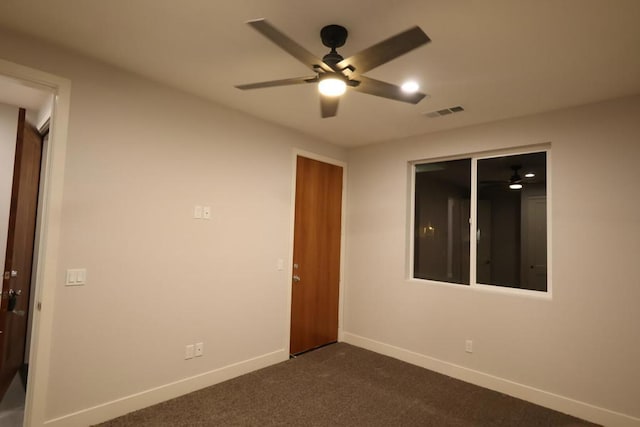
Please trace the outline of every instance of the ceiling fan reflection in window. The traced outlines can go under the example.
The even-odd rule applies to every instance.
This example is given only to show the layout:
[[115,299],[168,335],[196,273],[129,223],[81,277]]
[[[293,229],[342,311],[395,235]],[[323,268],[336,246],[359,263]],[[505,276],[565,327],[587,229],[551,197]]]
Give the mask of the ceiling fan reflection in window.
[[243,90],[292,85],[307,83],[318,84],[320,94],[321,116],[324,118],[336,116],[340,97],[349,88],[358,92],[404,102],[416,104],[427,95],[419,92],[406,93],[400,86],[366,77],[363,74],[408,52],[429,42],[430,38],[418,27],[416,26],[380,42],[350,57],[345,59],[335,50],[345,44],[348,33],[346,29],[339,25],[330,25],[323,27],[320,34],[323,44],[331,49],[321,60],[263,19],[259,19],[246,22],[252,27],[316,73],[311,76],[297,77],[235,86]]
[[[480,184],[485,186],[490,185],[508,185],[508,188],[512,190],[519,190],[523,188],[523,179],[520,173],[521,165],[511,165],[510,168],[512,170],[512,174],[508,180],[479,180]],[[525,174],[525,178],[532,178],[535,176],[534,172]]]

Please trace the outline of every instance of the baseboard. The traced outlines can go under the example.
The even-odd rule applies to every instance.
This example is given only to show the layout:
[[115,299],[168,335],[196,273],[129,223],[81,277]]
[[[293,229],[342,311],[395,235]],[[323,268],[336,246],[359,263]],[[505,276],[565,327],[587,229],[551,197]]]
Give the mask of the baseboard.
[[46,421],[45,425],[51,427],[84,427],[103,422],[128,413],[225,381],[250,372],[287,360],[289,355],[287,350],[282,349],[240,362],[154,388],[89,408]]
[[564,413],[606,426],[633,427],[640,427],[640,419],[632,416],[613,411],[539,389],[471,369],[395,346],[373,340],[347,332],[343,332],[341,341],[363,348],[407,362],[457,379],[512,396]]

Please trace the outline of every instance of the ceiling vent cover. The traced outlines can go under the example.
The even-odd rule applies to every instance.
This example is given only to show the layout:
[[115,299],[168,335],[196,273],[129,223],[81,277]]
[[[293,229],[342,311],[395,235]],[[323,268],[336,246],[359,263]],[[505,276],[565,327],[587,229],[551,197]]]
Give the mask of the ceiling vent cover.
[[457,105],[459,106],[455,106],[435,111],[431,112],[425,113],[426,116],[431,118],[435,118],[452,114],[464,111],[464,107]]

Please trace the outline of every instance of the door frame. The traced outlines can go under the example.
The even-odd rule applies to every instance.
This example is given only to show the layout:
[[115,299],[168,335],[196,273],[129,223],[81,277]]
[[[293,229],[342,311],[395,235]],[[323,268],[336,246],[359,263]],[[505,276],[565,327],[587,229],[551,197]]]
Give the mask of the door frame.
[[338,316],[338,342],[343,341],[343,332],[344,278],[346,251],[346,215],[347,171],[347,163],[341,160],[296,148],[292,149],[292,173],[291,196],[290,231],[289,251],[286,280],[286,326],[284,347],[284,351],[289,355],[291,332],[292,291],[293,285],[292,279],[295,218],[296,187],[297,169],[297,157],[300,156],[326,163],[342,167],[342,186],[340,248],[341,253],[340,258],[339,287]]
[[25,405],[24,426],[44,426],[50,363],[49,357],[52,343],[53,319],[56,285],[58,281],[58,251],[60,235],[65,162],[69,115],[71,81],[49,73],[0,59],[0,74],[12,78],[25,85],[51,92],[54,98],[50,122],[49,141],[43,152],[44,173],[41,177],[43,190],[38,197],[42,199],[42,210],[37,214],[42,225],[35,238],[40,242],[37,253],[37,267],[33,289],[35,293],[29,361],[29,372]]

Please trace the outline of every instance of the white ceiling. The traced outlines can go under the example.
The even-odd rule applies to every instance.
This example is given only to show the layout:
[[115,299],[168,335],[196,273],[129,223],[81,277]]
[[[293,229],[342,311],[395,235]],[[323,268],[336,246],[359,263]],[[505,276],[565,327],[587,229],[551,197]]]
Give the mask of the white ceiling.
[[[315,1],[273,0],[212,1],[208,0],[54,0],[7,0],[0,2],[0,26],[58,44],[238,110],[344,146],[353,146],[513,117],[640,93],[640,0],[334,0]],[[320,119],[318,96],[314,84],[244,91],[233,88],[235,84],[310,75],[309,70],[243,22],[263,17],[320,58],[329,50],[320,43],[319,30],[325,25],[335,23],[347,27],[350,36],[339,52],[346,57],[417,24],[433,39],[431,43],[367,73],[371,77],[398,84],[409,77],[418,80],[429,97],[415,106],[350,91],[341,100],[337,118]],[[424,113],[461,104],[467,111],[435,119],[426,117]]]

